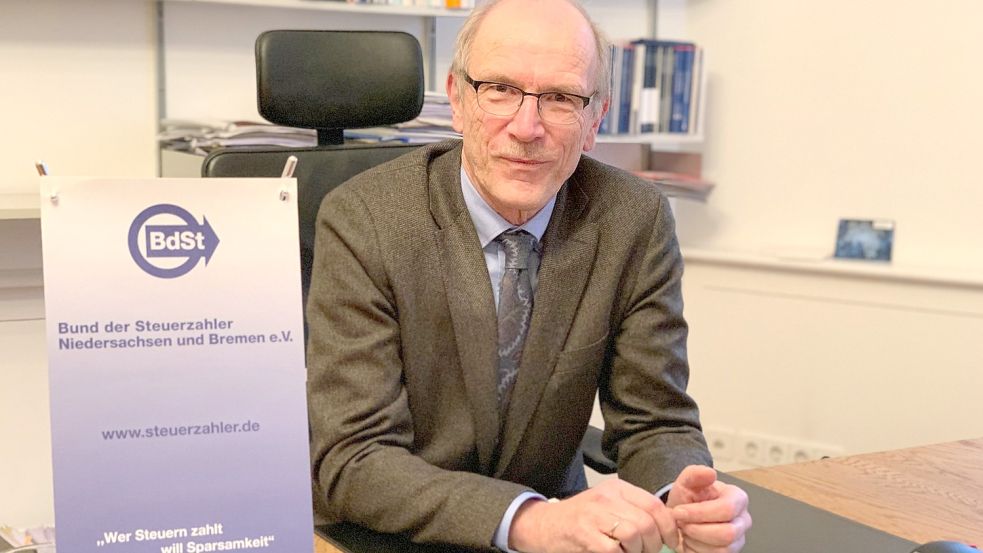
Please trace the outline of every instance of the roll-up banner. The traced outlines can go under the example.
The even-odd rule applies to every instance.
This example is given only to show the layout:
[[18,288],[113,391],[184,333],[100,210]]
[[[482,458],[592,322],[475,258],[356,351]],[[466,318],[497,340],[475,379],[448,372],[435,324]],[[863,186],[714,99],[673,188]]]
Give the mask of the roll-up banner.
[[295,179],[142,179],[41,177],[44,286],[49,367],[57,550],[66,553],[198,553],[215,551],[312,552],[313,543]]

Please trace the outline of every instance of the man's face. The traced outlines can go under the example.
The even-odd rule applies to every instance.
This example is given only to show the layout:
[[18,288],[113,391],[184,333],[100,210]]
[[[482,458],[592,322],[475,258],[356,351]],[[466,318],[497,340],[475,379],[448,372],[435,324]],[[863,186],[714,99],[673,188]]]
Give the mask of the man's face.
[[[526,95],[518,112],[511,116],[497,116],[486,113],[478,105],[474,89],[465,83],[462,95],[452,74],[447,85],[454,115],[454,128],[464,135],[464,167],[478,191],[489,205],[513,224],[521,224],[537,213],[559,189],[577,166],[581,153],[592,148],[603,111],[596,117],[593,105],[583,109],[574,122],[567,124],[545,123],[538,113],[536,98]],[[487,15],[476,35],[466,71],[473,80],[505,83],[529,92],[566,92],[589,97],[595,92],[596,50],[590,27],[577,11],[564,2],[544,2],[526,3],[514,1],[501,3]]]

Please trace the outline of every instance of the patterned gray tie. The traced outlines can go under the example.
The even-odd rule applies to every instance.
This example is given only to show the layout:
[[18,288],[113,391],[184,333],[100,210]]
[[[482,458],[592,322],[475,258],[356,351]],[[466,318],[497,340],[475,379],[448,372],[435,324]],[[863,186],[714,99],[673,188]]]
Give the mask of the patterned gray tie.
[[498,312],[498,348],[499,360],[497,393],[500,417],[504,420],[508,407],[512,389],[516,379],[525,339],[530,325],[533,303],[533,292],[529,267],[530,255],[536,244],[536,238],[525,231],[509,230],[495,238],[502,246],[505,253],[505,266],[501,284]]

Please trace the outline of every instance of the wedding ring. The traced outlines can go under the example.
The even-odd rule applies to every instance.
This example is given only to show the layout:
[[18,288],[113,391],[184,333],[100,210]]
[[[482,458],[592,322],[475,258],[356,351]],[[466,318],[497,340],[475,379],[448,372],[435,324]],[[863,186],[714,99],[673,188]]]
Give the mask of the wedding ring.
[[613,534],[619,527],[622,520],[618,519],[612,526],[609,531],[605,533],[606,536],[613,540],[620,542],[620,540]]

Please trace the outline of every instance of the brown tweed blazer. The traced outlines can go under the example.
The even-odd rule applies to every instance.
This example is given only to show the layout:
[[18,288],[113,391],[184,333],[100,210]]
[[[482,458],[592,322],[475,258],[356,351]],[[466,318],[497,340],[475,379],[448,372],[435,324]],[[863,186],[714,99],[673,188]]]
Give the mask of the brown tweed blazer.
[[309,298],[309,393],[315,502],[319,523],[346,520],[386,532],[406,532],[415,540],[491,548],[492,536],[510,502],[522,491],[532,489],[548,497],[563,493],[563,481],[590,418],[594,393],[599,390],[606,424],[605,444],[623,479],[652,490],[673,480],[685,465],[711,463],[699,424],[697,407],[685,391],[688,379],[681,287],[682,264],[666,199],[650,184],[586,157],[559,193],[544,239],[533,316],[501,441],[496,402],[496,313],[484,257],[460,189],[461,143],[449,140],[418,150],[353,178],[326,197],[319,212],[313,278]]

